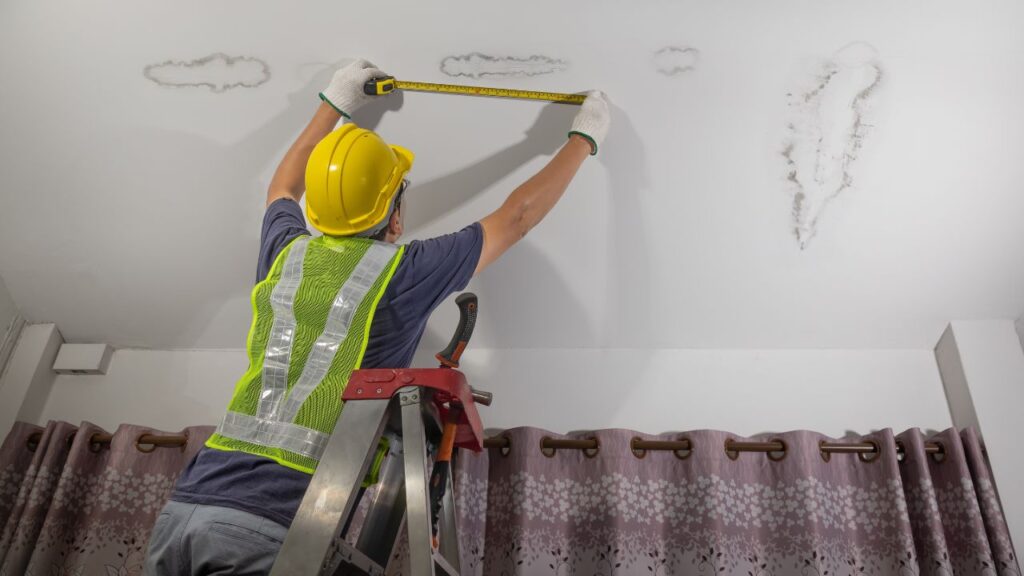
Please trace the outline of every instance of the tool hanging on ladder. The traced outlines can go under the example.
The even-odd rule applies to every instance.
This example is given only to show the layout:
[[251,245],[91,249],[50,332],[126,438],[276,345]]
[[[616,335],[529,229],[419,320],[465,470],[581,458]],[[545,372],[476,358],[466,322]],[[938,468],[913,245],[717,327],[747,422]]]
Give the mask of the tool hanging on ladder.
[[[429,482],[431,507],[432,532],[435,548],[437,545],[438,521],[442,502],[451,473],[451,464],[458,421],[461,415],[461,407],[452,406],[445,420],[442,437]],[[476,320],[478,300],[475,294],[465,292],[455,299],[460,311],[459,324],[447,348],[436,355],[442,369],[458,369],[459,361],[472,335]]]
[[[408,530],[410,576],[460,575],[459,556],[451,467],[452,454],[459,447],[482,450],[483,430],[475,404],[490,405],[492,394],[472,389],[457,367],[475,326],[478,299],[470,293],[456,299],[460,312],[460,323],[447,349],[437,355],[442,367],[430,369],[361,369],[353,372],[342,396],[345,405],[272,569],[271,576],[313,575],[382,575],[392,559],[401,531]],[[380,481],[367,509],[355,546],[344,540],[363,493],[360,488],[384,434],[394,439],[380,473]],[[438,446],[435,464],[428,481],[428,446]]]
[[396,90],[476,96],[545,101],[577,105],[582,105],[587,95],[502,88],[420,82],[403,81],[397,80],[393,77],[388,76],[367,81],[364,86],[364,93],[368,95],[384,95]]

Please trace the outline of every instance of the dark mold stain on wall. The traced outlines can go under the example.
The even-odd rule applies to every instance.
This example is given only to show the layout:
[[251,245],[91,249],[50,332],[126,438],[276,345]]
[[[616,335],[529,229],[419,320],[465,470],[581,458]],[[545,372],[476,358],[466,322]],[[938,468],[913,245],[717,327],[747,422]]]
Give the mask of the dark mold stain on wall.
[[467,54],[445,57],[440,64],[440,70],[443,74],[453,77],[484,78],[520,77],[535,76],[556,73],[568,69],[568,63],[563,60],[542,55],[534,55],[526,57],[488,55],[477,52]]
[[875,49],[865,43],[853,43],[841,49],[821,64],[819,73],[813,77],[807,88],[788,94],[791,117],[786,129],[786,140],[780,153],[786,164],[786,181],[792,193],[792,232],[803,250],[817,233],[822,215],[834,199],[852,187],[854,180],[854,169],[871,125],[868,118],[884,74]]
[[143,73],[146,78],[162,87],[185,88],[206,88],[216,93],[236,88],[255,88],[267,82],[270,78],[270,67],[264,60],[249,56],[229,56],[223,53],[215,53],[205,57],[189,61],[176,61],[170,60],[146,66]]
[[695,69],[700,59],[700,52],[697,48],[686,46],[668,46],[658,50],[654,53],[653,60],[657,72],[666,76],[677,76]]

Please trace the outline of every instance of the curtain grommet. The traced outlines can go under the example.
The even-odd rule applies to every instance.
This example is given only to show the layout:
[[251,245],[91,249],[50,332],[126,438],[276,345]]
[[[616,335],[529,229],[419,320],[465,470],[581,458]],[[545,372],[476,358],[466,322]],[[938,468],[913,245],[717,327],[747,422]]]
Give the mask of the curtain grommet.
[[897,440],[895,441],[896,449],[896,459],[899,464],[903,464],[907,459],[907,453],[904,445],[902,441]]
[[552,458],[557,454],[557,449],[552,447],[545,446],[546,441],[550,440],[552,438],[548,436],[543,436],[540,441],[539,445],[541,453],[548,458]]
[[25,445],[26,449],[33,453],[37,450],[42,439],[42,432],[34,432],[27,437]]
[[95,433],[89,437],[88,450],[93,453],[96,454],[100,453],[103,450],[104,444],[96,439],[101,434]]
[[[151,453],[157,448],[157,444],[145,444],[141,442],[143,437],[147,434],[145,433],[139,435],[136,439],[134,443],[135,447],[139,452],[146,453]],[[143,446],[147,446],[150,448],[143,448]]]
[[506,445],[502,446],[498,448],[499,454],[503,457],[507,457],[510,455],[513,445],[512,440],[510,435],[504,434],[501,436],[506,440]]
[[76,431],[69,433],[65,439],[65,441],[68,447],[72,446],[76,436],[77,430]]
[[[772,439],[768,442],[777,442],[782,445],[781,450],[774,452],[770,451],[765,453],[767,458],[771,461],[775,462],[779,462],[785,459],[788,454],[788,446],[786,442],[780,439]],[[776,456],[777,453],[781,453],[781,455]]]
[[934,444],[938,446],[938,450],[930,454],[931,458],[935,463],[939,464],[943,463],[946,459],[946,452],[945,445],[940,441],[934,441]]
[[738,459],[739,455],[739,451],[731,449],[731,445],[733,441],[731,438],[727,438],[724,443],[724,447],[726,455],[729,459],[734,461]]
[[678,438],[677,441],[685,441],[689,444],[689,448],[684,450],[678,449],[672,451],[675,457],[680,460],[685,460],[692,456],[693,452],[693,442],[687,437],[683,436]]
[[638,459],[642,459],[646,457],[647,453],[647,449],[641,449],[635,448],[635,442],[644,440],[638,436],[634,436],[630,442],[630,449],[634,457]]
[[686,442],[689,446],[689,448],[682,450],[678,449],[672,451],[672,455],[681,460],[684,460],[688,458],[693,455],[693,441],[688,438],[684,436],[682,436],[678,438],[677,437],[676,442]]
[[190,438],[188,430],[184,431],[182,435],[184,438],[184,443],[183,441],[181,445],[180,448],[181,453],[185,453]]
[[601,446],[600,441],[596,436],[594,436],[587,439],[593,440],[596,446],[592,449],[583,449],[582,451],[585,458],[590,459],[596,458],[599,454]]
[[875,440],[870,439],[863,442],[872,445],[874,451],[870,452],[858,452],[857,456],[861,462],[870,463],[878,461],[881,455],[881,445]]
[[818,444],[819,450],[819,454],[823,461],[827,463],[831,461],[831,453],[824,450],[824,446],[827,442],[824,440],[820,440]]

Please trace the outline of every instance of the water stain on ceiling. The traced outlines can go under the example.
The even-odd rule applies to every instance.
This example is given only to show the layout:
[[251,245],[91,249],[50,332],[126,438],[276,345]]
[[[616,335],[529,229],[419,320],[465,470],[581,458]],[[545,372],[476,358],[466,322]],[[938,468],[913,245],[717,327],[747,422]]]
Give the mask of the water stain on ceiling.
[[508,56],[495,56],[475,52],[463,55],[447,56],[441,61],[440,70],[443,74],[453,77],[484,78],[523,77],[550,74],[564,71],[568,69],[568,63],[563,60],[543,55],[534,55],[526,57]]
[[170,60],[146,66],[143,73],[146,78],[162,87],[185,88],[206,88],[216,93],[236,88],[255,88],[270,80],[270,67],[264,60],[250,56],[232,56],[222,53],[215,53],[205,57],[189,61],[176,61]]
[[667,46],[660,49],[654,53],[653,60],[654,65],[657,72],[666,76],[674,77],[695,69],[700,59],[700,52],[697,48],[686,46]]
[[871,109],[875,102],[877,89],[884,76],[877,52],[872,46],[859,42],[845,46],[821,64],[809,87],[789,93],[790,120],[787,126],[787,136],[781,153],[786,162],[787,178],[792,197],[792,230],[802,250],[816,236],[824,211],[837,197],[851,188],[854,182],[854,169],[871,125],[869,120]]

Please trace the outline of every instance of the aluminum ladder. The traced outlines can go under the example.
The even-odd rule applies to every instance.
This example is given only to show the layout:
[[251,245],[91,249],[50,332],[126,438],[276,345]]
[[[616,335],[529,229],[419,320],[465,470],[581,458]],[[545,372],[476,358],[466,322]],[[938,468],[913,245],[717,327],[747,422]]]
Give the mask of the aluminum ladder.
[[[457,300],[463,315],[450,347],[437,355],[443,367],[431,369],[371,369],[354,371],[343,394],[344,407],[271,571],[271,576],[338,575],[383,575],[395,553],[403,528],[407,528],[411,576],[460,575],[459,550],[451,473],[437,474],[442,462],[434,462],[434,472],[428,476],[431,455],[444,452],[442,446],[482,450],[483,430],[475,403],[490,405],[491,394],[471,389],[457,365],[475,323],[476,297],[465,293]],[[363,482],[377,458],[382,437],[387,439],[388,452],[380,466],[378,489],[369,505],[355,547],[344,541],[363,493]]]

